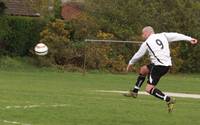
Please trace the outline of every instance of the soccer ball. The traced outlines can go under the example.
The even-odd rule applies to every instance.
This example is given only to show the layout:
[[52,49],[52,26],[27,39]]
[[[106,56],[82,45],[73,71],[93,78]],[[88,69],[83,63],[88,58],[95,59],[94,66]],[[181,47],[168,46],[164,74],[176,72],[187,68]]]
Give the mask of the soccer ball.
[[43,43],[39,43],[35,46],[34,50],[36,55],[38,55],[42,56],[47,55],[48,51],[48,47]]

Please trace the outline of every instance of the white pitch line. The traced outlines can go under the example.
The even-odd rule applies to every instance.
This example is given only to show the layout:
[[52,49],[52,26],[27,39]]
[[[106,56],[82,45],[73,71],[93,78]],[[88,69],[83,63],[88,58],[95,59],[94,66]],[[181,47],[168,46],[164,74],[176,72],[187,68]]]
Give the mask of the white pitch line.
[[2,122],[10,124],[21,125],[30,125],[32,124],[22,123],[14,121],[2,120],[0,120]]
[[11,106],[7,106],[3,109],[29,109],[34,108],[47,107],[45,108],[54,107],[52,108],[61,107],[66,107],[71,105],[65,104],[54,104],[52,105],[26,105],[22,106],[18,105]]
[[[198,94],[193,94],[179,93],[167,92],[163,92],[166,94],[170,96],[177,97],[185,98],[189,98],[200,99],[200,95]],[[123,91],[109,90],[96,90],[96,92],[102,92],[117,93],[123,93],[121,94],[126,93],[129,91]],[[138,93],[144,95],[149,95],[149,94],[143,91],[142,91]]]
[[[42,104],[44,105],[26,105],[22,106],[18,105],[11,106],[7,106],[4,108],[1,109],[28,109],[35,108],[39,108],[46,107],[44,108],[54,107],[52,108],[61,107],[66,107],[71,105],[67,104],[56,104],[48,105]],[[4,120],[0,120],[0,122],[8,123],[8,124],[23,125],[31,125],[31,124],[16,122],[18,121],[12,121]]]

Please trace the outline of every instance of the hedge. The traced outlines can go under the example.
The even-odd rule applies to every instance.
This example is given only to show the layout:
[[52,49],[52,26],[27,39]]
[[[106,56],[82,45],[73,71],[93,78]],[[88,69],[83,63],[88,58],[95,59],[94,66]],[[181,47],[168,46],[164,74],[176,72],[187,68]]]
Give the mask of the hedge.
[[0,21],[0,40],[1,56],[2,54],[4,55],[21,56],[25,56],[29,54],[29,50],[38,42],[40,38],[39,34],[42,30],[45,25],[45,21],[43,19],[30,17],[9,16],[8,16],[1,16]]

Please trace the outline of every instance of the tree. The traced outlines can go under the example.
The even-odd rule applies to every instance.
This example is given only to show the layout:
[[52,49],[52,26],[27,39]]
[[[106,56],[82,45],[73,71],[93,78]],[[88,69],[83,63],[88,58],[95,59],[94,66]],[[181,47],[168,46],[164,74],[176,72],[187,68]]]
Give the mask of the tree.
[[50,18],[54,17],[54,5],[56,1],[61,1],[59,0],[27,0],[26,3],[26,4],[31,6],[35,11],[40,13],[41,16],[45,17]]
[[3,1],[0,1],[0,15],[2,15],[3,14],[5,9],[6,9],[6,7]]

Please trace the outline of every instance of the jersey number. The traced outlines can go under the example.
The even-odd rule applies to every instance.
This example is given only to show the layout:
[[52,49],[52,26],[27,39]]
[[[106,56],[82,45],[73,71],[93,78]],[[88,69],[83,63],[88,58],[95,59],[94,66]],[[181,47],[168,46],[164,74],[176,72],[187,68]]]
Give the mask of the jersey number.
[[157,39],[156,40],[157,45],[158,45],[162,48],[160,49],[164,49],[164,46],[161,40]]

